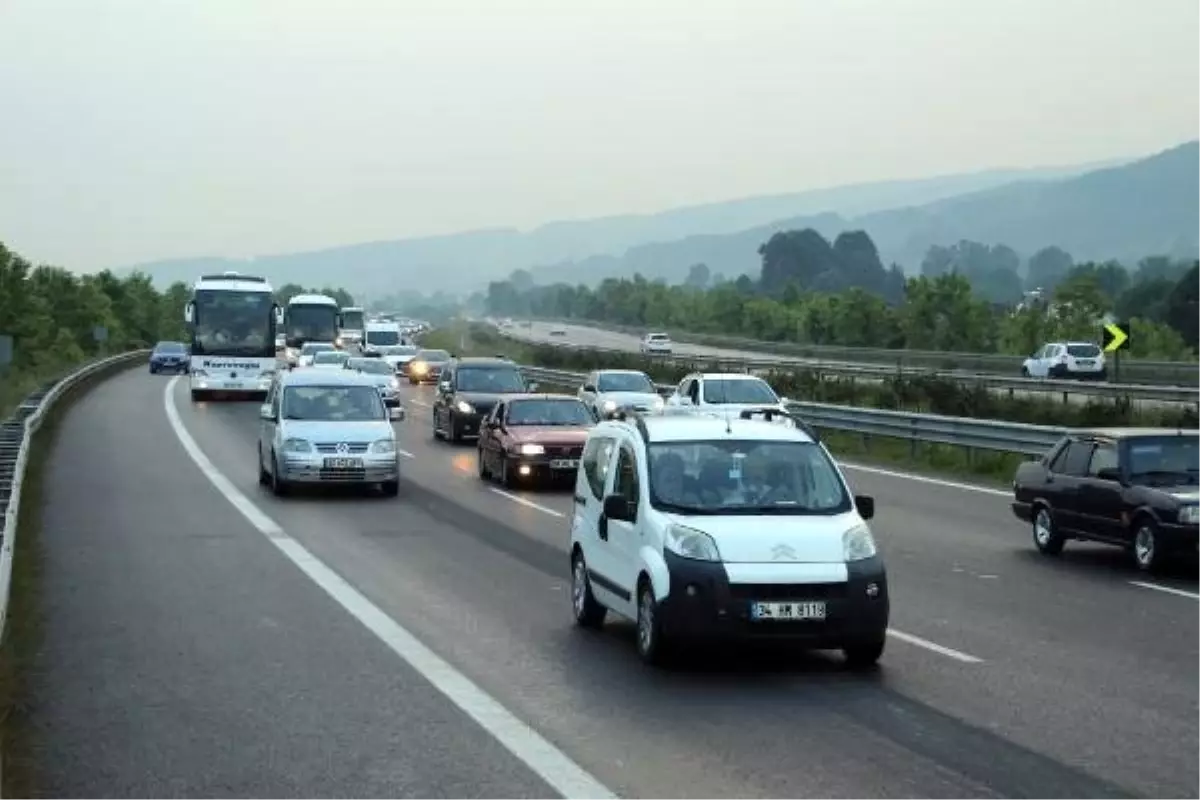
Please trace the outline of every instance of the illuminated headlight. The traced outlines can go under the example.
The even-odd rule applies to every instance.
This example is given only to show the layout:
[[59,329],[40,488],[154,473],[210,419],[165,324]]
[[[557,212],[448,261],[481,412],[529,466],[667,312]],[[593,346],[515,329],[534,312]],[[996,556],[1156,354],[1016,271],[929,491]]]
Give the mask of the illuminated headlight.
[[300,453],[307,453],[312,451],[311,444],[306,440],[295,438],[291,438],[284,441],[283,448],[285,452]]
[[846,531],[842,538],[843,542],[844,560],[849,563],[873,557],[877,554],[877,548],[869,528],[865,525],[858,525]]
[[411,366],[411,371],[415,373],[422,374],[428,371],[428,364],[424,362],[414,362]]
[[461,413],[468,414],[474,413],[474,408],[469,403],[459,400],[456,405],[457,410]]
[[371,447],[371,453],[386,454],[396,452],[395,442],[389,439],[375,441]]
[[343,344],[343,340],[340,336],[334,339],[334,346],[340,348]]
[[519,446],[518,450],[520,454],[529,456],[536,455],[540,455],[544,454],[545,450],[543,446],[539,444],[523,444]]
[[617,406],[616,402],[612,400],[606,400],[603,404],[603,408],[606,413],[610,413],[616,410]]
[[287,359],[293,360],[298,357],[298,351],[292,348],[287,348],[285,351],[285,355]]
[[664,543],[667,549],[681,557],[693,560],[706,561],[720,561],[719,551],[715,542],[711,536],[701,531],[681,525],[672,524],[667,528]]
[[663,397],[656,395],[652,402],[652,407],[656,410],[661,411],[665,406],[665,401]]
[[1196,505],[1188,505],[1180,508],[1178,512],[1178,521],[1183,524],[1200,524],[1200,506]]
[[391,378],[388,382],[387,386],[393,390],[397,390],[399,387],[399,381],[395,378]]

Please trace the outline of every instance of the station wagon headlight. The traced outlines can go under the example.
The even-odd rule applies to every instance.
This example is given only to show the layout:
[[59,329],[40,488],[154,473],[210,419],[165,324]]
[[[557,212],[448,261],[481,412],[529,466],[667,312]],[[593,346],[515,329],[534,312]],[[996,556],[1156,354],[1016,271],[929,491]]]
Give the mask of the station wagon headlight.
[[657,411],[661,411],[665,406],[665,401],[662,396],[656,395],[652,402],[652,407]]
[[536,455],[542,455],[545,451],[544,446],[537,444],[527,444],[519,445],[518,450],[520,454],[529,456]]
[[304,453],[311,452],[312,448],[310,443],[305,440],[297,438],[289,438],[284,441],[283,448],[285,452],[300,453]]
[[846,531],[842,536],[843,541],[844,561],[851,562],[862,560],[873,557],[877,554],[877,548],[869,528],[865,525],[858,525]]
[[603,408],[605,412],[611,412],[615,411],[617,407],[617,403],[611,399],[607,400],[603,403]]
[[371,452],[379,454],[385,454],[394,453],[396,450],[395,442],[389,439],[383,439],[373,443],[371,447]]
[[456,405],[457,408],[460,413],[469,414],[474,413],[474,410],[473,406],[465,401],[459,400]]
[[1180,508],[1178,512],[1178,521],[1183,524],[1196,524],[1200,523],[1200,506],[1196,505],[1187,505]]
[[676,524],[672,524],[667,528],[664,544],[668,550],[681,557],[694,560],[705,561],[720,561],[720,555],[714,539],[709,535],[701,531],[689,527]]

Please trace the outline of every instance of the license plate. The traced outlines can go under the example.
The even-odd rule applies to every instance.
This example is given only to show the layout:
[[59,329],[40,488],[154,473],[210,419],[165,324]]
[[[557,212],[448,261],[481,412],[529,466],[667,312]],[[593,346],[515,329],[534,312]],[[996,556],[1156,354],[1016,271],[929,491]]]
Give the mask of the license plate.
[[359,469],[363,468],[363,463],[361,459],[353,458],[327,458],[323,460],[325,469]]
[[234,381],[226,381],[224,384],[224,388],[229,389],[238,389],[242,388],[242,383]]
[[752,603],[750,611],[751,619],[757,621],[786,621],[825,620],[827,611],[825,602],[813,601],[801,602],[760,602]]
[[576,459],[554,459],[556,460],[551,460],[550,465],[552,469],[576,469],[580,462]]
[[1089,367],[1094,366],[1095,361],[1091,360],[1080,360],[1077,362],[1079,366],[1085,366]]

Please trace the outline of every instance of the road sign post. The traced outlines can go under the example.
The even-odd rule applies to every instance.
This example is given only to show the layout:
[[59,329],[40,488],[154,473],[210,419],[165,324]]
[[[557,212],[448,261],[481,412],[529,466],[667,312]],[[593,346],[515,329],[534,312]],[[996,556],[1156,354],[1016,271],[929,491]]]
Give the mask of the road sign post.
[[1120,351],[1128,347],[1130,340],[1130,328],[1128,322],[1106,321],[1103,327],[1103,349],[1106,354],[1111,353],[1113,358],[1113,373],[1112,382],[1120,383]]

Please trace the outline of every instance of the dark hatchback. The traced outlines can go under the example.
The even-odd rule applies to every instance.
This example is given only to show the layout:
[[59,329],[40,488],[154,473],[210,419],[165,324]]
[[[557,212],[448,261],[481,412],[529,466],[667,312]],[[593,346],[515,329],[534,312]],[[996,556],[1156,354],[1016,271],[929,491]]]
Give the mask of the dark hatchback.
[[506,359],[496,358],[460,358],[452,361],[443,368],[432,408],[433,435],[456,443],[466,437],[479,435],[481,420],[488,415],[503,397],[535,391],[538,384],[527,382],[518,365]]
[[1043,554],[1058,555],[1068,540],[1090,540],[1127,548],[1140,570],[1155,571],[1175,554],[1197,550],[1200,492],[1198,485],[1198,448],[1200,432],[1163,429],[1101,429],[1071,432],[1039,461],[1022,464],[1015,473],[1012,509],[1017,518],[1030,523],[1034,544]]
[[149,360],[149,372],[154,375],[161,372],[182,373],[187,373],[189,369],[190,357],[189,349],[185,344],[178,342],[163,341],[158,343],[152,351]]

